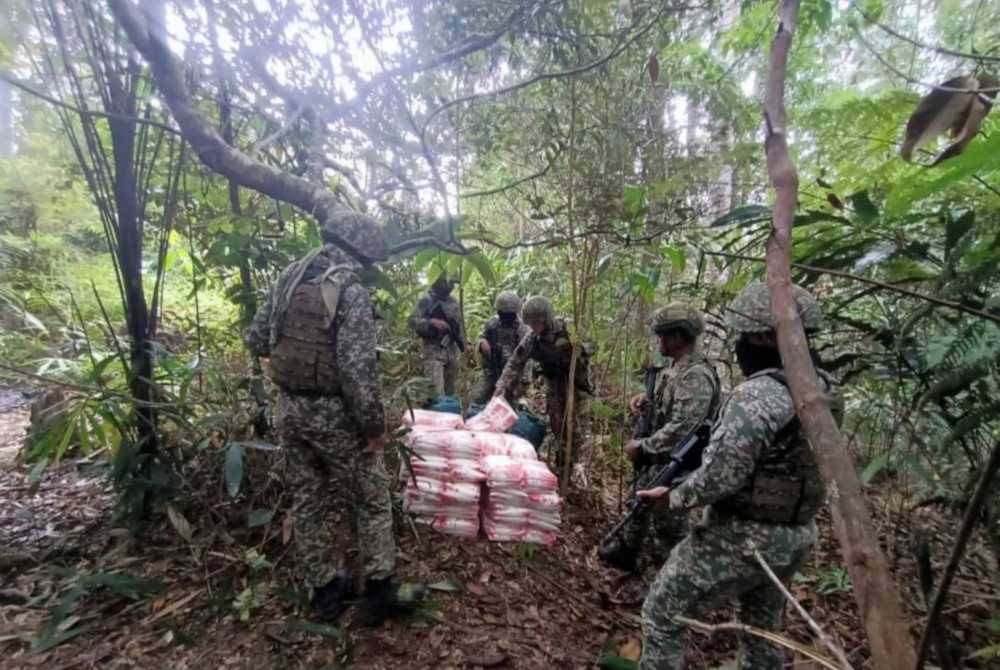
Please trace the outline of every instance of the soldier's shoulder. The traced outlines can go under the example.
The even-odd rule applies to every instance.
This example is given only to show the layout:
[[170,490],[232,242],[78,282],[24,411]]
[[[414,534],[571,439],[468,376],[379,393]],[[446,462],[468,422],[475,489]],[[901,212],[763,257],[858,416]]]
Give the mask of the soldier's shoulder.
[[773,372],[763,371],[753,375],[733,388],[730,395],[730,402],[736,402],[750,408],[756,408],[760,411],[766,413],[772,411],[784,412],[790,407],[794,407],[790,392],[787,387]]
[[499,317],[496,315],[492,315],[484,324],[484,330],[492,330],[497,328],[499,324]]

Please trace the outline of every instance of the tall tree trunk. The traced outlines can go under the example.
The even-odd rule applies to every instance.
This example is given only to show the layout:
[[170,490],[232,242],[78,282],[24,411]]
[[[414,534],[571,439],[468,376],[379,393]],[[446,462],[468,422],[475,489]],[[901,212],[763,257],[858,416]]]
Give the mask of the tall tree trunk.
[[868,635],[875,667],[881,670],[912,670],[917,659],[901,604],[901,599],[879,545],[856,472],[844,439],[830,411],[827,397],[820,388],[794,298],[790,276],[791,231],[797,203],[797,174],[788,152],[784,94],[788,57],[796,20],[798,0],[782,0],[779,12],[779,27],[772,44],[765,110],[767,166],[776,193],[772,229],[767,245],[767,276],[781,355],[802,426],[824,478],[829,484],[835,529],[852,582],[855,596]]
[[[135,154],[136,124],[133,119],[136,115],[135,99],[124,86],[121,77],[116,74],[108,77],[111,109],[122,116],[109,119],[115,174],[113,183],[118,233],[118,254],[125,297],[127,326],[130,338],[131,392],[136,401],[137,432],[142,452],[155,453],[157,446],[155,413],[151,405],[151,385],[153,373],[152,348],[148,339],[149,329],[149,313],[143,287],[142,266],[142,235],[134,158]],[[129,59],[129,74],[137,77],[139,65],[134,59]]]

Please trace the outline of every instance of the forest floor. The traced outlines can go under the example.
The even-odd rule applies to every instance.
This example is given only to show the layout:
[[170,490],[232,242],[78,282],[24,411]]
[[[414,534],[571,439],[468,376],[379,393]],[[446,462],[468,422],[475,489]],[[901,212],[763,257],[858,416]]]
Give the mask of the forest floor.
[[[163,522],[137,540],[112,520],[113,496],[104,470],[86,461],[64,462],[47,470],[34,488],[29,481],[29,467],[13,459],[27,423],[28,407],[19,389],[0,388],[0,651],[4,668],[361,668],[594,668],[603,652],[635,659],[640,648],[638,584],[600,567],[592,551],[600,532],[617,511],[617,485],[586,495],[570,495],[565,505],[562,538],[552,547],[457,540],[403,524],[400,534],[400,572],[406,579],[435,585],[429,604],[416,616],[373,630],[360,627],[351,610],[335,629],[310,623],[286,585],[292,580],[283,529],[246,531],[246,520],[212,510],[188,511],[189,527]],[[842,642],[856,668],[870,667],[863,632],[826,512],[821,515],[821,540],[793,593],[819,623]],[[982,621],[997,618],[1000,584],[992,553],[977,539],[969,548],[944,617],[951,640],[967,654],[988,643]],[[908,536],[907,507],[887,493],[870,497],[887,551],[903,590],[915,634],[925,613]],[[732,634],[689,634],[691,668],[727,667],[736,652]],[[940,508],[922,508],[935,529],[932,552],[937,568],[947,559],[959,517]],[[813,645],[807,625],[794,613],[787,614],[787,636]],[[122,573],[154,582],[158,588],[146,594],[146,583],[106,577]],[[253,601],[243,621],[233,602],[241,597]],[[715,612],[708,621],[727,621],[732,612]],[[788,667],[819,667],[799,660]],[[989,667],[970,660],[964,667]]]

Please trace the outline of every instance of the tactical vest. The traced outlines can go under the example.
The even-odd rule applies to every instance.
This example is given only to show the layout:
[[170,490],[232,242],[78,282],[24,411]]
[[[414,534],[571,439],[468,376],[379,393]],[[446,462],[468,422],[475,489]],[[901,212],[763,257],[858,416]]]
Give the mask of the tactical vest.
[[[568,377],[572,354],[572,344],[563,321],[555,321],[554,326],[553,338],[551,342],[540,336],[536,340],[532,358],[539,362],[542,373],[545,377],[551,378],[558,377]],[[591,389],[589,377],[589,354],[585,346],[581,346],[576,364],[575,384],[577,388],[589,392]]]
[[313,281],[301,282],[294,292],[287,311],[277,345],[272,350],[270,358],[270,374],[275,383],[287,391],[335,396],[340,390],[336,352],[337,333],[323,296],[320,284]]
[[[803,525],[812,520],[825,499],[825,486],[808,442],[802,434],[800,422],[796,415],[778,431],[772,443],[762,451],[749,484],[735,495],[714,505],[719,510],[738,518],[766,523],[788,525]],[[779,382],[787,390],[787,381],[782,371],[770,370],[752,375],[749,379],[767,376]],[[821,377],[830,389],[831,384],[825,378]]]

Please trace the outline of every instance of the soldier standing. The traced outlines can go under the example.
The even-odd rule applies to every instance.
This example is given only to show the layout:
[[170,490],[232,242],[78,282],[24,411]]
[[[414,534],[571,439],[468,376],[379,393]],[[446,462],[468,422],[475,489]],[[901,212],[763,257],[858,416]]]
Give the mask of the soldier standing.
[[[503,371],[493,393],[494,397],[506,394],[520,378],[528,359],[535,360],[547,382],[546,408],[550,429],[556,440],[556,468],[562,472],[566,441],[566,408],[571,360],[573,347],[566,318],[555,316],[552,304],[544,296],[533,296],[526,301],[522,310],[522,319],[530,330],[515,348]],[[573,448],[572,461],[576,461],[581,445],[578,428],[577,414],[580,406],[580,391],[591,393],[589,378],[589,354],[581,347],[578,357],[575,378],[575,393],[572,440]]]
[[[719,402],[719,382],[716,372],[701,350],[699,339],[704,330],[703,320],[698,311],[686,304],[674,303],[655,311],[651,318],[652,332],[658,337],[660,353],[673,361],[657,371],[652,399],[642,395],[632,399],[633,407],[649,413],[649,434],[629,441],[623,449],[634,465],[632,487],[634,491],[647,488],[662,466],[667,462],[674,447],[695,428],[713,416]],[[637,559],[652,520],[663,561],[674,546],[687,534],[687,512],[652,514],[646,509],[626,525],[614,546],[601,546],[599,554],[606,564],[630,572],[637,568]]]
[[[752,283],[733,299],[727,317],[729,329],[739,335],[734,351],[746,380],[733,389],[723,405],[698,469],[672,490],[660,487],[638,493],[645,498],[665,498],[671,512],[707,506],[702,522],[676,547],[654,581],[642,609],[644,645],[639,667],[643,670],[684,669],[683,627],[673,620],[677,615],[696,618],[736,597],[742,622],[771,632],[782,629],[784,598],[753,556],[755,548],[785,584],[804,563],[816,538],[815,514],[824,500],[824,487],[810,448],[800,430],[795,407],[784,376],[770,309],[770,293],[763,283]],[[777,670],[783,666],[783,652],[762,638],[741,633],[741,670]],[[806,291],[795,286],[797,309],[807,334],[819,327],[823,315],[817,301]],[[819,373],[839,415],[836,386],[824,372]]]
[[409,325],[422,340],[423,363],[425,376],[430,380],[437,395],[455,395],[458,364],[458,353],[464,353],[467,348],[460,307],[457,301],[451,296],[452,286],[446,275],[442,273],[432,285],[428,295],[420,299],[409,319]]
[[[372,218],[346,210],[331,215],[322,228],[323,246],[288,266],[279,277],[267,301],[257,313],[246,338],[250,350],[269,359],[269,373],[279,390],[274,409],[275,426],[287,452],[286,488],[293,494],[294,549],[311,595],[311,604],[320,619],[335,620],[346,610],[351,593],[351,579],[340,577],[330,555],[332,544],[330,524],[339,506],[347,504],[354,517],[365,582],[362,621],[377,626],[387,617],[410,610],[395,584],[396,550],[388,477],[382,456],[385,439],[384,414],[377,377],[374,314],[368,291],[360,284],[359,275],[363,267],[386,258],[388,250],[378,224]],[[351,231],[359,231],[347,242],[343,237]]]
[[[498,381],[515,348],[530,330],[520,319],[521,301],[517,295],[509,290],[499,293],[495,301],[496,314],[485,323],[478,345],[478,350],[482,357],[483,361],[480,377],[472,393],[472,402],[480,404],[487,403],[493,395]],[[507,389],[505,395],[508,402],[513,405],[521,395],[521,380],[519,376]]]

